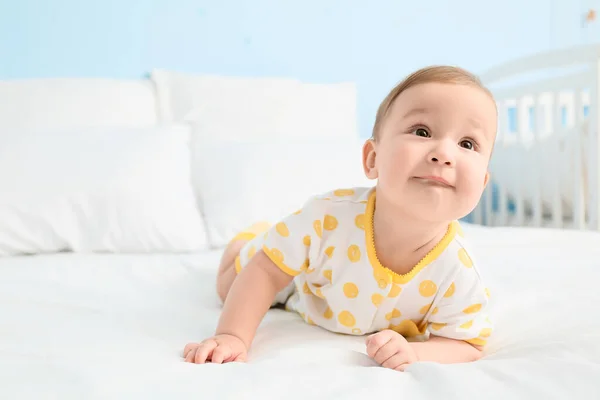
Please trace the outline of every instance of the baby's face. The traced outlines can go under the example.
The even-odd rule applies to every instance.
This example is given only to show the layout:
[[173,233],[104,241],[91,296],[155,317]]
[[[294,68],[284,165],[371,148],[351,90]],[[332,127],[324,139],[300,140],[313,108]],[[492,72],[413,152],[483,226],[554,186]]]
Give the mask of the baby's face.
[[428,83],[411,87],[397,97],[381,127],[378,137],[375,163],[378,180],[378,196],[385,196],[387,200],[397,205],[417,218],[433,222],[459,219],[471,212],[477,204],[487,183],[488,176],[487,169],[493,146],[497,127],[497,114],[494,101],[481,89],[463,85]]

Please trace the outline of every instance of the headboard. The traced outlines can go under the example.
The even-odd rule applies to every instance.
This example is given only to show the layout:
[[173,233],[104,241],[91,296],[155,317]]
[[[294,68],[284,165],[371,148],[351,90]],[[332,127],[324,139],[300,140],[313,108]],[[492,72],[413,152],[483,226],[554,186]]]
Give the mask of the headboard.
[[153,82],[147,79],[133,80],[126,80],[95,78],[50,78],[46,79],[29,79],[0,81],[0,135],[4,130],[73,129],[89,126],[110,126],[115,125],[133,127],[155,125],[159,122],[157,101]]

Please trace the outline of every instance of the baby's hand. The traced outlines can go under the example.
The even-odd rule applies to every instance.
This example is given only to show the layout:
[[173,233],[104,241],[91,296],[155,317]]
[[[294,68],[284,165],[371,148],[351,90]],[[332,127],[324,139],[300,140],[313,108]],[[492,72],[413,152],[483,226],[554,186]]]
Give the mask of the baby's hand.
[[402,335],[394,331],[387,329],[369,336],[366,341],[367,350],[367,354],[383,367],[393,369],[399,371],[404,371],[407,366],[412,363],[418,361],[417,354],[413,348]]
[[190,343],[185,346],[184,351],[185,362],[201,364],[208,362],[220,364],[230,362],[242,362],[246,361],[247,353],[247,349],[243,341],[237,337],[232,335],[223,334],[214,336],[199,343]]

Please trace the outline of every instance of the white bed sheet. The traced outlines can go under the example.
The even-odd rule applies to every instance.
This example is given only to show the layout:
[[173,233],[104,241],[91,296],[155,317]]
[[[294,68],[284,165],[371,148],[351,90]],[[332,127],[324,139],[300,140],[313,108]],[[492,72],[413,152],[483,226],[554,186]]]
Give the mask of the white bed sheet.
[[466,233],[478,247],[478,258],[491,289],[498,328],[482,361],[460,365],[414,364],[405,374],[376,367],[364,352],[363,338],[338,336],[303,322],[294,314],[272,309],[259,330],[247,364],[197,365],[182,362],[181,350],[188,341],[202,339],[213,332],[221,308],[214,292],[215,269],[221,252],[189,255],[85,255],[63,254],[0,259],[0,398],[115,399],[164,399],[187,398],[216,399],[316,398],[323,399],[377,398],[462,399],[537,399],[600,398],[600,322],[598,281],[600,277],[600,235],[591,233],[465,226]]

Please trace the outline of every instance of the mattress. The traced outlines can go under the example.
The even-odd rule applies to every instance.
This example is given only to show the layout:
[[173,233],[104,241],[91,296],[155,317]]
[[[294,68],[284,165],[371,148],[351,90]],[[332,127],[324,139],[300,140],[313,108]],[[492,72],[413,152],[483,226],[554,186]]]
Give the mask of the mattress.
[[186,342],[203,339],[213,333],[221,307],[213,287],[220,251],[180,255],[53,254],[0,259],[0,398],[115,399],[163,399],[186,398],[213,399],[303,399],[408,398],[431,399],[541,399],[600,398],[600,323],[598,282],[600,277],[600,233],[522,228],[485,228],[465,224],[464,231],[478,249],[475,257],[490,288],[497,329],[482,359],[473,363],[448,365],[415,363],[403,373],[377,367],[365,353],[364,338],[336,335],[306,324],[296,314],[272,309],[261,325],[246,364],[200,365],[184,363],[181,352]]

